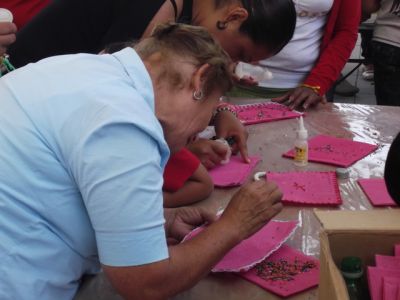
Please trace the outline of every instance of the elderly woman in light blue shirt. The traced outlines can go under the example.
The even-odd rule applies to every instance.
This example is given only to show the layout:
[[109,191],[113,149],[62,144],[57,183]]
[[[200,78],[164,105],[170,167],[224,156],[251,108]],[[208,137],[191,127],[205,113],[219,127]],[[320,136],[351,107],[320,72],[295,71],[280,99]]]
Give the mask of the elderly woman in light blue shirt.
[[157,27],[151,37],[112,55],[95,55],[83,54],[54,57],[27,66],[0,78],[0,278],[0,299],[71,299],[76,292],[82,275],[97,273],[101,266],[112,284],[123,297],[138,299],[164,299],[194,285],[227,251],[260,228],[281,209],[279,189],[272,183],[258,182],[247,185],[234,196],[222,216],[194,239],[178,245],[167,245],[167,238],[181,239],[193,226],[215,219],[210,213],[193,207],[186,207],[176,210],[163,210],[162,188],[162,173],[170,152],[177,151],[207,125],[219,98],[230,86],[228,57],[224,52],[203,29],[185,25],[170,24]]

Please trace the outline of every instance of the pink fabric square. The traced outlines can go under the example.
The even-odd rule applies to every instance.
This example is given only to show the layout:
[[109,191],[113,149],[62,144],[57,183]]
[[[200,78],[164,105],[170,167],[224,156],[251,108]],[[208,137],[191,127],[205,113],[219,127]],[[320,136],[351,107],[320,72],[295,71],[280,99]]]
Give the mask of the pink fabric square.
[[260,160],[260,156],[250,156],[250,164],[243,162],[243,161],[241,156],[232,156],[227,164],[223,165],[219,165],[208,171],[215,186],[218,187],[225,187],[238,186],[244,183],[254,168]]
[[400,280],[394,277],[383,277],[383,300],[398,300]]
[[[247,239],[244,240],[228,252],[212,269],[213,272],[233,272],[246,271],[256,264],[260,262],[277,250],[294,232],[298,225],[298,221],[270,221],[257,232]],[[190,240],[202,231],[204,230],[205,226],[202,226],[195,229],[186,236],[183,241]]]
[[377,267],[368,267],[368,282],[370,291],[371,299],[372,300],[383,300],[383,278],[386,277],[393,277],[397,279],[395,280],[400,280],[400,270],[383,268]]
[[342,201],[337,181],[335,172],[320,172],[309,171],[305,172],[267,172],[267,180],[275,182],[279,187],[283,193],[282,203],[287,204],[312,205],[340,205]]
[[319,284],[319,261],[313,257],[307,256],[300,252],[284,244],[280,249],[266,259],[265,261],[273,263],[276,262],[285,261],[289,264],[294,264],[296,263],[301,265],[310,262],[316,267],[308,269],[306,269],[302,272],[293,276],[293,280],[277,280],[265,279],[258,276],[257,266],[244,273],[239,273],[240,276],[260,286],[261,287],[282,297],[287,297],[301,292],[316,286]]
[[376,267],[391,269],[395,269],[400,270],[400,257],[392,256],[379,255],[375,255],[375,259]]
[[394,249],[395,255],[396,256],[400,256],[400,244],[396,244],[398,245],[395,245]]
[[[343,167],[347,167],[376,150],[378,146],[366,143],[328,136],[323,135],[319,135],[310,139],[308,143],[309,145],[309,161],[324,163]],[[294,151],[293,149],[283,154],[284,157],[294,158]]]
[[360,179],[357,181],[360,186],[370,201],[372,205],[377,206],[397,206],[394,200],[390,196],[385,183],[384,179],[380,178],[371,178],[369,179]]
[[261,123],[299,117],[305,114],[295,111],[291,110],[286,106],[278,103],[268,102],[263,102],[265,103],[260,103],[240,105],[235,105],[233,106],[238,115],[239,120],[246,125]]

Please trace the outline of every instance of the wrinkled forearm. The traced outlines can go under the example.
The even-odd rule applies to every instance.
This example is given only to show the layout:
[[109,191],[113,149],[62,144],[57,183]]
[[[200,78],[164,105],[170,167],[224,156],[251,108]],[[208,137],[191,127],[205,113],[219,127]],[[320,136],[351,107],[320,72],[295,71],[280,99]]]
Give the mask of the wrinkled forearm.
[[237,233],[233,226],[221,219],[220,219],[190,241],[169,247],[169,258],[165,260],[147,265],[131,267],[117,268],[104,266],[105,272],[110,279],[113,285],[122,296],[127,299],[165,299],[191,287],[210,272],[211,268],[233,247],[240,242],[241,237]]

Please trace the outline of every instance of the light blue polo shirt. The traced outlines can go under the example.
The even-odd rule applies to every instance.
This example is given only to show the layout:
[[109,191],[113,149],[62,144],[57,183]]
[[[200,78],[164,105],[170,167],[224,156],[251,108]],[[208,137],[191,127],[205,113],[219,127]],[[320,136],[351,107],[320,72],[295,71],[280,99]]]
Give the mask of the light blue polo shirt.
[[161,126],[155,116],[152,83],[143,63],[133,49],[127,48],[113,55],[94,55],[82,54],[53,57],[14,71],[0,79],[0,299],[29,299],[54,300],[71,299],[75,293],[82,274],[98,272],[100,263],[112,266],[125,266],[140,265],[162,260],[168,257],[164,226],[162,191],[162,173],[169,154]]

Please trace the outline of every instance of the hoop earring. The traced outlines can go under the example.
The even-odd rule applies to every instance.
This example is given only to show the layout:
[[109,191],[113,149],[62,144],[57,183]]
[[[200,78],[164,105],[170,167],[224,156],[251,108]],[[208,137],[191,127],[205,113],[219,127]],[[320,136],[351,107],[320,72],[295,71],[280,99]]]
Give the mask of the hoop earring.
[[196,91],[194,91],[193,94],[193,98],[196,100],[202,100],[204,95],[203,96],[203,92],[200,90]]
[[217,29],[222,30],[226,29],[227,27],[227,22],[219,21],[217,21],[216,25]]

